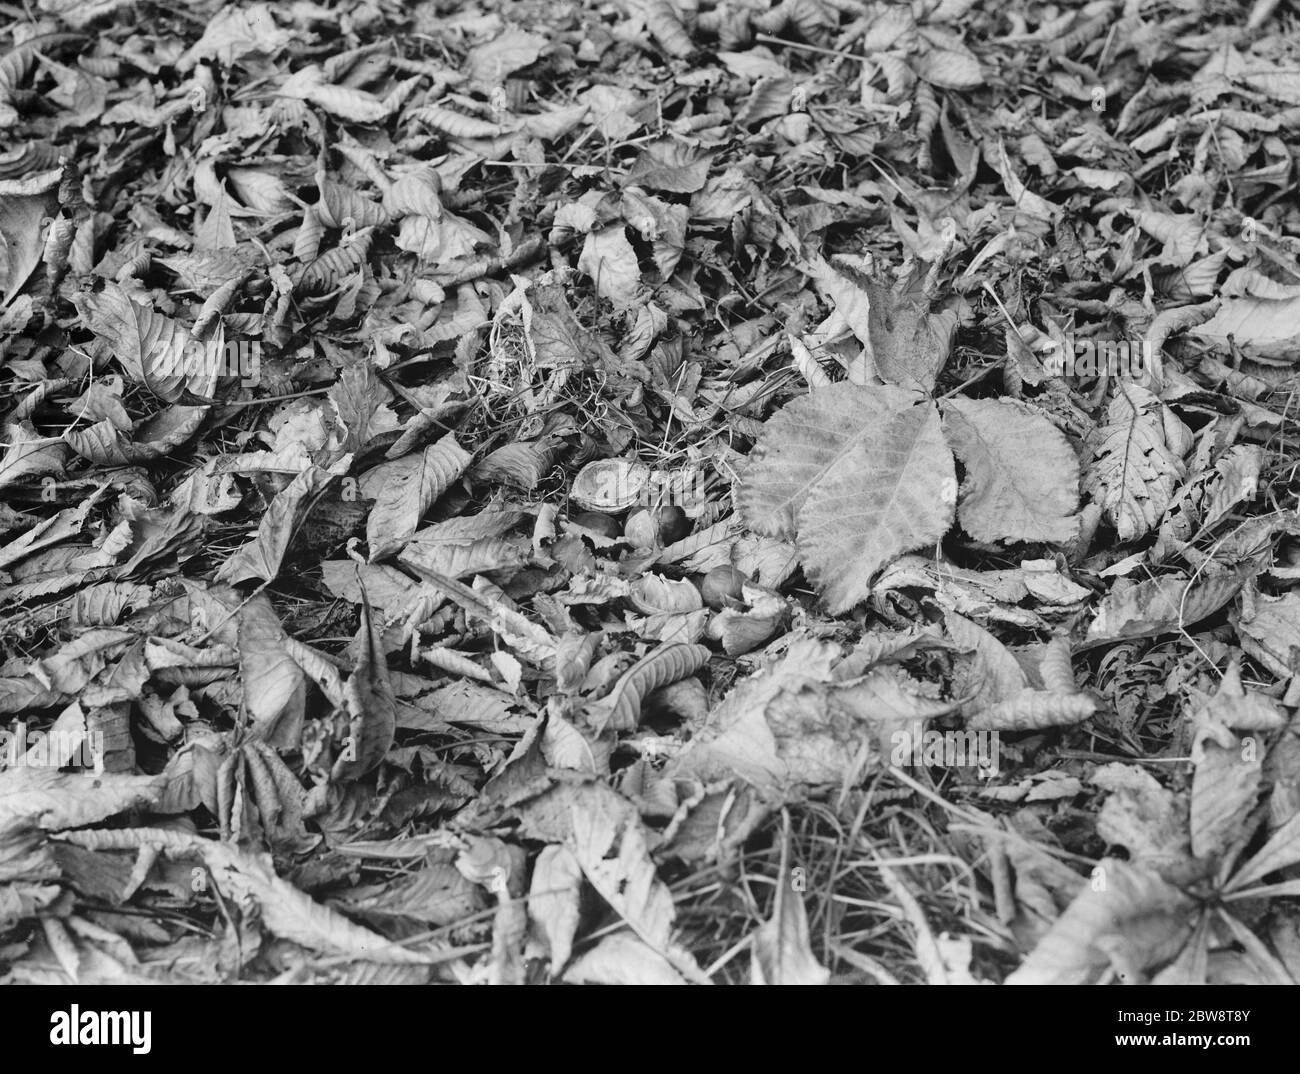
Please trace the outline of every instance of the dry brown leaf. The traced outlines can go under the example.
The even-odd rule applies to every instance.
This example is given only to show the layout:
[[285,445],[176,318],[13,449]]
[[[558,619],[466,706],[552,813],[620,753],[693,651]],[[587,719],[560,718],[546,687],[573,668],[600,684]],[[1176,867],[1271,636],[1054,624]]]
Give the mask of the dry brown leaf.
[[708,662],[711,654],[705,646],[692,644],[664,644],[653,650],[622,675],[608,696],[587,706],[586,720],[599,733],[607,729],[622,731],[634,729],[639,723],[643,701],[654,690],[688,677]]
[[958,397],[943,404],[945,436],[966,470],[958,505],[958,518],[964,530],[979,541],[1007,540],[1064,543],[1074,539],[1079,525],[1074,512],[1077,505],[1078,459],[1060,430],[1024,404],[1013,400],[975,400]]
[[368,601],[363,600],[357,645],[361,655],[345,687],[345,710],[349,720],[349,732],[342,751],[335,762],[331,775],[336,780],[355,780],[377,767],[383,760],[393,743],[396,720],[396,705],[388,673],[386,652],[383,645],[382,632],[373,619]]
[[1190,898],[1149,870],[1114,859],[1103,859],[1084,888],[1016,971],[1006,979],[1006,984],[1078,984],[1095,982],[1108,967],[1124,982],[1139,983],[1144,973],[1175,957],[1190,933],[1194,903]]

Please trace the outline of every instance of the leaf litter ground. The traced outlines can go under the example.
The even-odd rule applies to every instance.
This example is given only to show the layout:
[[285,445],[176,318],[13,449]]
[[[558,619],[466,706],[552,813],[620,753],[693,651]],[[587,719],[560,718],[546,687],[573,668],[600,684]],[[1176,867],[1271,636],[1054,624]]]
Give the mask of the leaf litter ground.
[[1296,17],[1272,3],[893,4],[838,0],[727,3],[199,3],[182,12],[130,0],[46,0],[8,6],[0,51],[0,368],[5,434],[0,469],[0,972],[7,981],[609,982],[1289,982],[1299,979],[1300,543],[1291,416],[1300,347],[1300,227],[1290,144],[1300,120]]

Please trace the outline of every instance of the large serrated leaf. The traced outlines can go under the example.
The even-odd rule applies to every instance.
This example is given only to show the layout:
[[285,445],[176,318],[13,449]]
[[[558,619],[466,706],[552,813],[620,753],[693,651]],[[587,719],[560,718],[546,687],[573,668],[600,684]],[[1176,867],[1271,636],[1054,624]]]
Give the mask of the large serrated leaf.
[[[480,728],[498,734],[518,733],[532,724],[532,717],[515,714],[510,710],[519,703],[514,697],[496,689],[459,679],[419,699],[420,706],[431,710],[431,716],[439,721]],[[417,726],[407,721],[403,726]],[[437,726],[431,718],[429,726]]]
[[1022,403],[1009,400],[977,400],[956,398],[944,404],[944,429],[949,443],[966,468],[958,514],[963,529],[979,541],[1013,540],[1055,542],[1069,542],[1077,532],[1077,519],[1073,514],[1077,501],[1079,469],[1077,459],[1064,435],[1049,422]]
[[881,429],[890,416],[911,406],[919,396],[893,387],[872,388],[841,384],[796,398],[766,423],[762,436],[751,453],[737,499],[747,525],[759,534],[788,539],[795,537],[797,515],[813,488],[840,462],[869,443],[878,442]]
[[1184,476],[1181,423],[1149,392],[1135,384],[1128,384],[1111,400],[1105,421],[1087,439],[1092,458],[1084,480],[1085,486],[1115,526],[1122,541],[1140,537],[1157,524],[1170,504],[1178,481]]
[[870,593],[870,582],[879,569],[899,555],[936,542],[952,524],[956,497],[956,481],[952,456],[943,439],[937,411],[930,405],[908,409],[872,430],[854,449],[850,449],[817,484],[798,514],[798,545],[806,573],[819,588],[831,613],[843,612]]

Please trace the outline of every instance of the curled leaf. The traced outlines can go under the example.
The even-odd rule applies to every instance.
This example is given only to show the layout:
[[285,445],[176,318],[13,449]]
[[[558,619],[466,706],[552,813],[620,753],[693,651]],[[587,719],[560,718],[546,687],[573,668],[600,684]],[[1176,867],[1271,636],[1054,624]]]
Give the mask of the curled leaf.
[[632,730],[638,725],[643,700],[656,689],[687,677],[706,664],[711,654],[705,646],[694,644],[667,644],[654,650],[624,673],[607,697],[588,706],[587,719],[598,732],[608,728],[618,731]]

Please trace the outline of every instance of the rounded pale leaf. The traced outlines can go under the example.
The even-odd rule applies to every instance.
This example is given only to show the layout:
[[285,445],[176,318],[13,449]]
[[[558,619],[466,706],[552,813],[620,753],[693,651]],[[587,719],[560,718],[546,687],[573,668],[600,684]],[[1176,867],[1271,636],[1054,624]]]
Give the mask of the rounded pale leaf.
[[978,400],[955,398],[944,404],[944,428],[948,441],[966,469],[959,510],[960,525],[979,541],[1013,540],[1061,543],[1073,540],[1079,524],[1074,513],[1078,496],[1079,467],[1076,455],[1061,431],[1023,404],[1009,400]]
[[635,301],[640,287],[641,277],[636,255],[620,224],[587,235],[578,263],[578,269],[592,278],[600,295],[610,301],[618,308],[625,308]]
[[891,416],[906,409],[920,397],[898,388],[838,384],[795,399],[770,419],[749,458],[738,495],[738,503],[747,525],[760,535],[794,538],[797,516],[814,487],[842,460],[862,450],[864,444],[876,440]]
[[904,411],[882,425],[876,425],[839,457],[810,493],[797,517],[798,545],[806,573],[821,591],[831,613],[841,613],[869,595],[873,576],[894,557],[937,542],[953,522],[957,483],[952,456],[943,438],[937,411],[930,404]]

